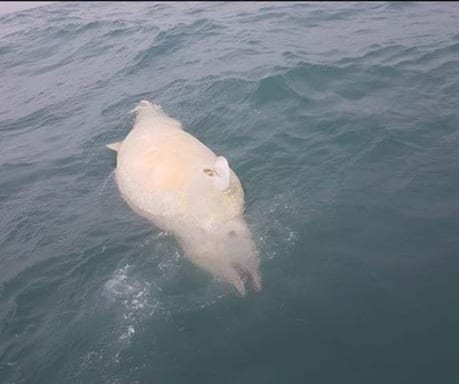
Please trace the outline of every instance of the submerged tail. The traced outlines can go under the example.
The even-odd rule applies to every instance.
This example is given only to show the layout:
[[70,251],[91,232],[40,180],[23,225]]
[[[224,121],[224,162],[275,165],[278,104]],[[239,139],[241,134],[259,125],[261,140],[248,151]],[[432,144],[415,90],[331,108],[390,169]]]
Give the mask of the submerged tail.
[[137,106],[132,110],[128,113],[137,113],[137,115],[147,112],[160,113],[164,113],[160,105],[154,104],[146,100],[141,100]]
[[160,123],[164,124],[171,125],[177,128],[183,129],[179,121],[171,117],[165,112],[163,110],[161,106],[157,104],[154,104],[146,100],[142,100],[134,109],[129,112],[132,113],[136,113],[136,124],[145,121],[152,125],[156,123]]
[[[136,113],[136,119],[135,124],[146,122],[148,126],[153,127],[157,124],[161,124],[176,128],[183,129],[179,121],[168,116],[162,109],[160,105],[152,103],[146,100],[141,100],[136,107],[128,113]],[[106,147],[116,152],[119,152],[122,142],[123,141],[119,141],[106,145]]]

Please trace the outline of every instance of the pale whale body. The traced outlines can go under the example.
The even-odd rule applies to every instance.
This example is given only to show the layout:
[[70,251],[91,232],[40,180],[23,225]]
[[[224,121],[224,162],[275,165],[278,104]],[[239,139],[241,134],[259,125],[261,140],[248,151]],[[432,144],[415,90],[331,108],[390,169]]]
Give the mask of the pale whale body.
[[233,285],[241,295],[245,295],[247,280],[251,281],[256,290],[261,290],[261,279],[259,271],[259,258],[249,229],[244,217],[244,192],[238,177],[229,166],[225,158],[217,155],[197,139],[185,131],[179,121],[168,116],[159,106],[142,100],[134,110],[137,114],[134,126],[123,141],[107,145],[117,152],[116,182],[123,198],[134,211],[153,222],[158,227],[174,235],[183,249],[186,257],[193,263],[219,278]]

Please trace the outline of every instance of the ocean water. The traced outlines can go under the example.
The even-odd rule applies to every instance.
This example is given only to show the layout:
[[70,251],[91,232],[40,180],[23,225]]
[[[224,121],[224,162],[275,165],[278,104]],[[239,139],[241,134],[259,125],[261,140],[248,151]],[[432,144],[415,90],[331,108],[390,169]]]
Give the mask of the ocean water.
[[[459,383],[459,5],[455,3],[322,3],[214,3],[56,3],[0,17],[0,383],[105,383],[109,384],[178,383]],[[263,291],[240,298],[232,289],[192,266],[172,238],[132,212],[119,195],[113,177],[115,157],[104,145],[124,138],[134,122],[130,112],[142,98],[160,104],[167,113],[181,120],[187,130],[230,161],[246,191],[246,214],[262,258]]]

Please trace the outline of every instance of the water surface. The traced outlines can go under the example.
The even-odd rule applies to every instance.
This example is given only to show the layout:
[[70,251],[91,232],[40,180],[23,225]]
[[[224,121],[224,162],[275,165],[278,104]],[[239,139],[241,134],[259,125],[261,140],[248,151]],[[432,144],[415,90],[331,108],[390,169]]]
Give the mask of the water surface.
[[[96,3],[69,3],[65,2],[0,16],[0,382],[5,383],[384,383],[457,383],[459,379],[458,325],[459,259],[459,7],[454,3]],[[113,179],[114,155],[104,145],[124,138],[133,124],[132,108],[143,98],[162,105],[165,111],[182,121],[187,130],[229,160],[246,190],[247,216],[261,253],[264,290],[241,299],[229,288],[188,264],[176,241],[133,213],[120,197]]]

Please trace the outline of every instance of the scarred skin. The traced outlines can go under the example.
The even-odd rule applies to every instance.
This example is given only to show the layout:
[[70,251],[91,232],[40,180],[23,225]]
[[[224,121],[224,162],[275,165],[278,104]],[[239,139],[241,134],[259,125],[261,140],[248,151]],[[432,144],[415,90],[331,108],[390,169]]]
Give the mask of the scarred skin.
[[137,117],[133,128],[122,142],[111,144],[108,147],[117,151],[116,181],[122,197],[135,212],[151,221],[160,228],[173,234],[179,242],[189,260],[218,278],[222,279],[233,285],[242,296],[246,293],[245,281],[250,279],[255,290],[261,290],[261,279],[259,271],[259,259],[250,231],[244,218],[244,192],[238,177],[229,166],[225,158],[217,155],[197,139],[185,131],[179,121],[169,117],[159,106],[143,100],[135,109]]

